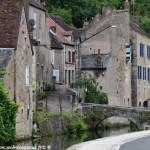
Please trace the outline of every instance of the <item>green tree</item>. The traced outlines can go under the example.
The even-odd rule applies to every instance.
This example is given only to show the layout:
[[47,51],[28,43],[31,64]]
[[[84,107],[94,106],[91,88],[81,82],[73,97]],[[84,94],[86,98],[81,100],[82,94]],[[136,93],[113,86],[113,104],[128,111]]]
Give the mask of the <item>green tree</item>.
[[16,116],[18,107],[10,98],[7,91],[6,90],[1,80],[0,81],[0,144],[7,142],[12,141],[15,139],[15,132]]
[[81,72],[79,75],[80,77],[77,81],[71,84],[71,87],[83,89],[85,93],[85,102],[92,103],[107,104],[108,104],[108,98],[106,93],[102,93],[96,89],[98,89],[99,82],[98,84],[96,81],[96,79],[89,74],[88,74],[85,72]]
[[65,22],[70,25],[72,24],[72,21],[71,10],[68,9],[68,10],[62,8],[58,8],[52,7],[51,13],[50,14],[58,16]]

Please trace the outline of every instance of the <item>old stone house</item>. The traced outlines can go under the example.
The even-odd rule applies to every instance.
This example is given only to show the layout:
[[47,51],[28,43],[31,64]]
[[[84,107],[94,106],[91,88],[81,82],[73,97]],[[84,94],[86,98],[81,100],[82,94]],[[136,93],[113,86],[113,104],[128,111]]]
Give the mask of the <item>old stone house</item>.
[[132,51],[132,78],[131,82],[132,86],[132,105],[141,107],[142,106],[147,107],[148,105],[148,101],[150,98],[150,36],[144,31],[139,27],[139,15],[136,13],[134,17],[134,21],[135,22],[131,23],[131,33]]
[[130,45],[130,28],[129,11],[128,9],[120,10],[116,10],[112,11],[109,7],[103,7],[102,15],[98,14],[96,16],[89,25],[88,25],[83,29],[80,40],[81,40],[80,47],[81,47],[80,51],[81,55],[81,70],[83,70],[95,77],[98,83],[98,90],[99,90],[108,94],[109,101],[109,105],[131,106],[131,59],[126,57],[127,46]]
[[53,83],[53,67],[52,63],[50,59],[50,48],[51,42],[50,44],[50,39],[47,26],[47,16],[46,9],[39,0],[26,0],[25,5],[26,14],[27,16],[27,22],[29,27],[31,25],[29,24],[34,24],[33,27],[32,44],[34,53],[35,53],[33,61],[34,61],[32,69],[36,73],[34,77],[35,79],[35,85],[39,86],[38,87],[38,92],[43,91],[43,90],[47,84],[52,83]]
[[81,39],[79,55],[81,52],[81,70],[83,70],[95,77],[96,77],[97,81],[99,84],[98,90],[108,93],[109,103],[110,105],[133,106],[143,106],[143,102],[150,98],[149,87],[150,86],[149,81],[149,47],[150,39],[148,35],[139,27],[138,22],[138,18],[137,13],[134,17],[134,22],[131,21],[129,17],[129,2],[125,1],[123,10],[112,10],[108,7],[103,7],[102,14],[103,15],[97,14],[91,23],[86,26],[83,30],[80,40]]
[[32,58],[34,54],[32,50],[32,49],[28,32],[25,13],[23,3],[19,1],[8,0],[6,1],[0,1],[0,34],[0,70],[3,71],[10,73],[10,75],[7,75],[1,76],[12,100],[18,104],[19,108],[16,121],[16,131],[17,137],[18,139],[31,137],[32,132],[33,110],[33,99],[32,76]]
[[[56,82],[65,84],[69,85],[70,83],[75,81],[75,45],[74,41],[78,35],[78,30],[75,28],[68,25],[57,16],[51,16],[46,20],[48,20],[48,24],[50,31],[51,36],[56,38],[55,39],[56,41],[62,45],[63,49],[59,50],[59,57],[58,56],[58,50],[57,50],[53,47],[51,47],[52,59],[55,60],[54,67],[54,76],[56,76]],[[51,39],[54,40],[54,38]],[[61,58],[59,59],[57,58]]]

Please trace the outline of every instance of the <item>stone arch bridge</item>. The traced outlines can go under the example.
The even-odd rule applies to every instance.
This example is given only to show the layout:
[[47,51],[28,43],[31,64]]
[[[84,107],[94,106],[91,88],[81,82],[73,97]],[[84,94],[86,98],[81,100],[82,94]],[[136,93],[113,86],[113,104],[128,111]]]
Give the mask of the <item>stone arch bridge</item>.
[[78,106],[77,111],[81,111],[84,115],[86,117],[91,116],[98,121],[95,125],[96,129],[100,123],[104,120],[106,119],[114,116],[126,118],[136,124],[137,126],[140,130],[145,129],[145,126],[148,129],[150,129],[150,109],[146,108],[129,107],[113,106],[98,104],[84,103],[79,107]]

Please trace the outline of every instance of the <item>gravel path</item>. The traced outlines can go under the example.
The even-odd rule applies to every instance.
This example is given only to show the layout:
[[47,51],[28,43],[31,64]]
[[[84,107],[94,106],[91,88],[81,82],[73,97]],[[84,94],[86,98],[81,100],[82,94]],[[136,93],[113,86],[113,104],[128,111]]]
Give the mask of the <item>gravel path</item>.
[[104,138],[91,141],[86,142],[76,145],[74,145],[67,149],[68,150],[119,150],[121,145],[122,145],[128,142],[141,138],[145,137],[150,136],[150,130],[146,130],[148,131],[144,131],[131,133],[126,134],[117,136],[109,137]]

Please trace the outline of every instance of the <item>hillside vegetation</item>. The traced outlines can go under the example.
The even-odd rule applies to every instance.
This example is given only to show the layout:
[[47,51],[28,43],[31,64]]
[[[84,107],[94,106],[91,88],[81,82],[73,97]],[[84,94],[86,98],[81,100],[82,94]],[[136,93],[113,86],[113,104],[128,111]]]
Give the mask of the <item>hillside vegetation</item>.
[[[91,20],[99,11],[101,14],[102,7],[105,5],[109,6],[113,9],[122,9],[123,7],[124,0],[42,0],[46,2],[48,11],[51,14],[60,16],[65,22],[71,25],[71,24],[77,27],[78,28],[82,28],[84,20],[87,17],[88,20]],[[131,0],[130,3],[130,9],[131,19],[134,17],[132,17],[134,12],[139,12],[140,16],[140,25],[144,30],[150,34],[150,9],[149,0]]]

